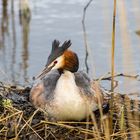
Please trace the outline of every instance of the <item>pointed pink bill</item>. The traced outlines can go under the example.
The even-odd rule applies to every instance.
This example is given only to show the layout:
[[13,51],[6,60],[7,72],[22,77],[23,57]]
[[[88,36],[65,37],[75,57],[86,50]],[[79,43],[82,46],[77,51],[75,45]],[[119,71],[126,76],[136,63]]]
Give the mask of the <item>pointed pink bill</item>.
[[35,78],[34,76],[34,80],[41,78],[39,79],[41,79],[55,66],[53,65],[49,67],[45,67],[40,73],[41,74],[38,74]]

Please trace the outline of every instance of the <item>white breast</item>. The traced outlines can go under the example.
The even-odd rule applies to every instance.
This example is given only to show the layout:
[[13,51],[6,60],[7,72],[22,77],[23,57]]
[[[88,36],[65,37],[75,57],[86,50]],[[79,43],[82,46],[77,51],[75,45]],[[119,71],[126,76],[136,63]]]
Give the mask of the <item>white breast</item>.
[[51,110],[51,115],[52,113],[54,117],[59,120],[80,120],[85,118],[87,114],[87,106],[89,109],[89,105],[87,105],[87,103],[86,99],[82,96],[81,95],[79,89],[76,85],[75,81],[74,74],[68,71],[64,71],[64,74],[62,74],[57,83],[55,91],[54,101],[55,105],[55,109],[53,110]]

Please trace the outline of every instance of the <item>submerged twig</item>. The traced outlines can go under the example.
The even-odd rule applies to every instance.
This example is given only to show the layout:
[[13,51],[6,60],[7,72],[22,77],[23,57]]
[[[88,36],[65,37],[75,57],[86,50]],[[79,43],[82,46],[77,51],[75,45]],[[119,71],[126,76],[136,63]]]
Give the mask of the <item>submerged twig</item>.
[[85,7],[84,7],[83,11],[82,24],[83,29],[84,41],[86,53],[85,62],[86,70],[88,74],[89,69],[87,61],[89,53],[88,54],[88,49],[87,36],[86,30],[85,21],[86,11],[89,6],[93,0],[89,0]]

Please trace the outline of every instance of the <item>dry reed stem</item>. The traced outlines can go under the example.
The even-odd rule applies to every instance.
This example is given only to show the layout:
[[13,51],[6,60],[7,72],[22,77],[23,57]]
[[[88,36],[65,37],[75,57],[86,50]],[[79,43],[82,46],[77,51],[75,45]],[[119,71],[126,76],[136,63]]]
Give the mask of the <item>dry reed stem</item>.
[[100,132],[98,128],[97,121],[96,121],[94,113],[90,112],[92,113],[90,113],[92,121],[94,122],[94,126],[93,135],[95,138],[95,139],[100,140],[101,134],[100,136]]
[[114,90],[114,77],[115,65],[114,61],[115,57],[115,33],[116,27],[115,29],[116,19],[116,0],[114,0],[114,4],[113,15],[113,19],[112,34],[112,43],[111,58],[111,78],[112,76],[111,81],[111,94],[110,109],[110,116],[111,114],[110,119],[110,133],[114,132],[113,131],[113,127],[112,129],[113,125],[113,111],[114,113],[113,108],[114,92],[113,94]]
[[69,129],[71,129],[79,131],[82,133],[86,134],[93,135],[93,131],[88,129],[86,129],[79,127],[72,126],[64,124],[54,122],[42,121],[41,122],[41,123],[53,125],[63,127]]
[[115,35],[116,27],[115,29],[116,21],[116,0],[114,0],[114,4],[113,15],[113,21],[112,34],[112,46],[111,55],[112,53],[111,60],[111,74],[112,78],[111,83],[111,91],[113,92],[114,91],[113,87],[114,89],[114,77],[115,65],[114,61],[115,55]]
[[9,116],[2,119],[0,119],[0,122],[2,122],[8,119],[14,117],[12,116],[17,116],[17,115],[22,113],[22,111],[18,111],[20,112],[17,112]]
[[[22,118],[22,120],[26,123],[24,124],[28,124],[27,125],[33,132],[34,133],[42,140],[44,139],[38,134],[36,130],[34,130],[32,126],[29,124],[28,123],[25,119]],[[34,115],[35,115],[35,114],[34,113]]]
[[33,114],[28,120],[27,122],[26,120],[26,122],[22,127],[16,136],[15,139],[17,139],[19,135],[22,131],[28,124],[30,122],[31,122],[36,113],[40,110],[38,108],[36,111],[35,110]]

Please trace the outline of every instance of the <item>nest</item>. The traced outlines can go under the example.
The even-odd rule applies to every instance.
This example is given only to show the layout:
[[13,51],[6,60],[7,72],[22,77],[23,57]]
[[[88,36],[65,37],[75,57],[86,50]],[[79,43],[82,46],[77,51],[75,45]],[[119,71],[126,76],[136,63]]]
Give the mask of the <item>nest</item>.
[[111,115],[109,112],[109,107],[107,103],[101,110],[94,111],[90,118],[80,122],[49,122],[45,117],[45,113],[43,110],[35,109],[29,101],[29,97],[30,87],[12,86],[1,83],[0,88],[0,139],[16,139],[25,140],[23,139],[29,140],[31,139],[36,140],[40,140],[48,139],[46,140],[59,139],[73,140],[92,139],[108,139],[113,138],[111,139],[139,138],[140,119],[139,109],[139,105],[140,107],[139,101],[134,101],[130,99],[126,96],[119,95],[115,96],[114,100],[113,115],[113,119],[112,124],[110,123]]

